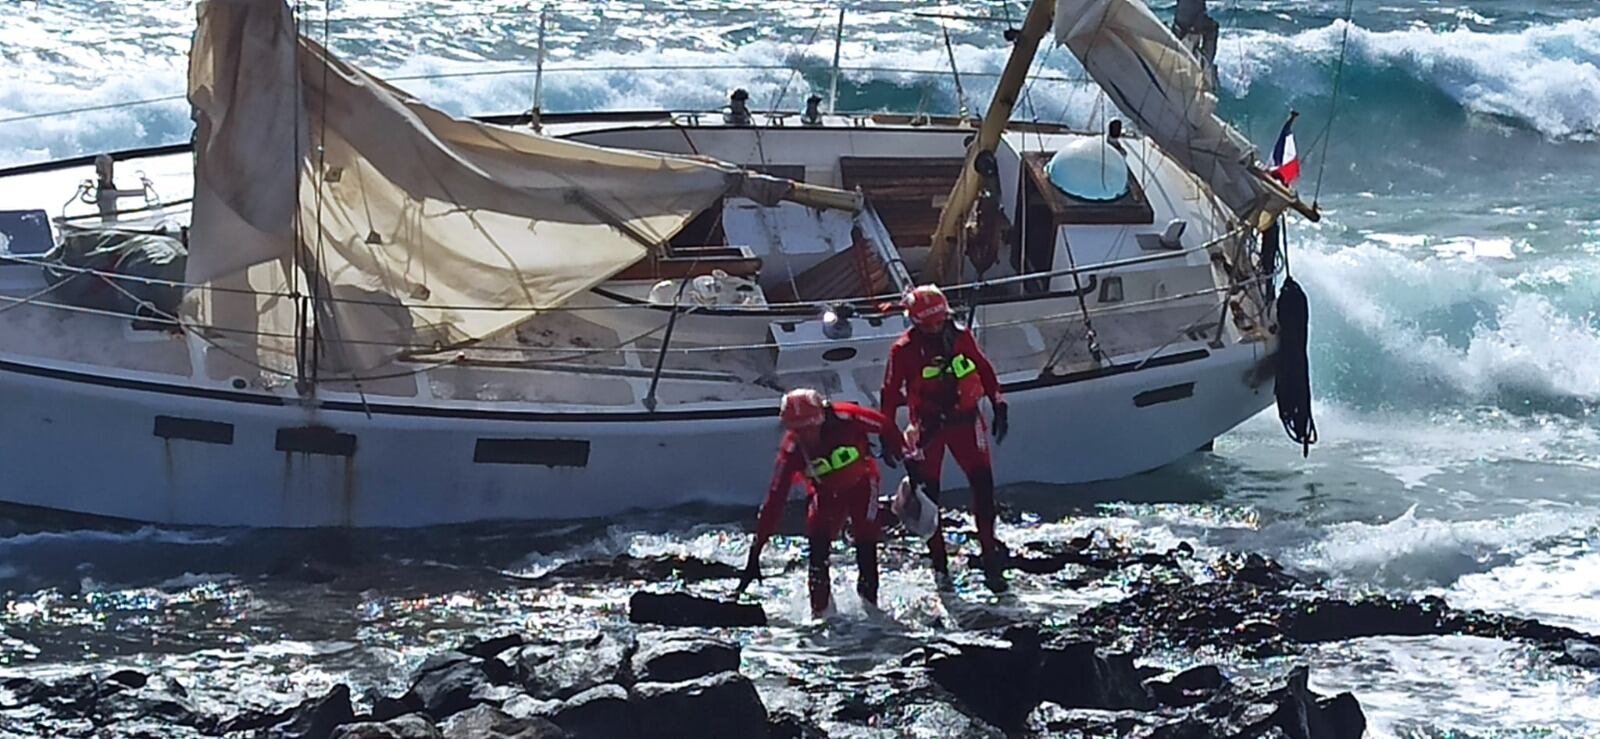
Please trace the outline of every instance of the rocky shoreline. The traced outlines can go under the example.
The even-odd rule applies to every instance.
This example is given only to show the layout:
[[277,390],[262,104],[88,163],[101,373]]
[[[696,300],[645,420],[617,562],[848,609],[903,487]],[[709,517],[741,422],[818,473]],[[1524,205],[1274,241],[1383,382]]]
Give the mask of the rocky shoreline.
[[[1105,537],[1090,536],[1068,541],[1022,545],[1011,558],[1019,577],[1053,575],[1072,567],[1074,582],[1090,583],[1113,574],[1132,579],[1128,597],[1091,607],[1061,623],[1014,622],[998,611],[977,628],[911,638],[915,645],[882,665],[823,678],[790,676],[787,687],[817,698],[798,711],[792,704],[771,705],[741,668],[740,628],[766,624],[759,606],[718,601],[683,592],[636,592],[628,605],[632,623],[608,625],[577,643],[517,630],[467,641],[423,660],[402,696],[354,696],[345,684],[284,710],[215,715],[197,708],[179,676],[89,671],[52,679],[16,677],[0,681],[0,732],[70,737],[238,736],[294,739],[640,737],[767,737],[898,736],[933,714],[946,734],[966,736],[1104,736],[1178,739],[1277,737],[1288,739],[1360,739],[1367,722],[1354,695],[1320,696],[1308,689],[1309,670],[1301,665],[1273,678],[1240,679],[1211,664],[1174,672],[1138,665],[1137,656],[1156,650],[1220,650],[1251,658],[1293,655],[1309,644],[1380,635],[1463,634],[1524,641],[1549,651],[1555,661],[1600,668],[1600,638],[1536,621],[1456,609],[1439,599],[1341,598],[1254,554],[1199,562],[1186,544],[1165,552],[1135,551]],[[620,557],[565,565],[542,578],[688,582],[729,578],[731,567],[692,559]]]

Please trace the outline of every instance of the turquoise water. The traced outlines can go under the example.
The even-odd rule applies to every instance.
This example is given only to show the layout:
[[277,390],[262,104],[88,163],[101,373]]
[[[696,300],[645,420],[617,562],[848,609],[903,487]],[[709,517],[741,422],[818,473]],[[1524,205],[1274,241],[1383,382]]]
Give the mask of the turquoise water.
[[[1291,229],[1289,266],[1310,295],[1313,385],[1323,442],[1304,460],[1267,413],[1218,441],[1216,451],[1134,480],[1081,488],[1009,491],[1008,539],[1054,536],[1098,526],[1160,544],[1182,537],[1210,549],[1259,549],[1340,589],[1440,594],[1455,602],[1600,632],[1600,40],[1600,8],[1591,0],[1357,3],[1349,25],[1340,0],[1213,1],[1224,30],[1219,55],[1223,112],[1266,147],[1289,107],[1299,109],[1306,191],[1319,195],[1327,220]],[[82,529],[78,524],[19,518],[0,537],[6,654],[33,671],[105,657],[190,670],[225,694],[241,663],[264,667],[245,689],[265,697],[296,694],[330,678],[388,686],[423,647],[508,619],[576,628],[626,595],[597,586],[528,590],[498,573],[532,571],[587,552],[684,550],[739,562],[748,511],[715,509],[572,527],[534,527],[299,541],[235,532]],[[757,108],[796,108],[809,91],[827,89],[837,5],[695,1],[550,5],[545,111],[717,106],[732,87],[747,87]],[[187,139],[190,123],[181,100],[55,116],[54,111],[181,95],[192,8],[188,2],[41,0],[15,3],[0,18],[0,165]],[[1467,639],[1397,639],[1338,645],[1311,655],[1315,687],[1354,690],[1370,711],[1375,736],[1592,736],[1600,732],[1600,687],[1594,674],[1558,667],[1513,645]],[[394,78],[423,98],[462,113],[516,112],[530,107],[538,19],[526,3],[354,0],[305,6],[309,31],[357,62]],[[858,2],[847,11],[839,108],[950,111],[984,100],[1004,59],[1000,25],[971,17],[1021,18],[1021,4]],[[858,642],[821,645],[803,626],[803,584],[796,573],[764,584],[781,624],[752,642],[757,669],[837,669]],[[1064,51],[1046,49],[1018,117],[1099,124],[1106,110]],[[911,560],[889,558],[885,586],[894,616],[912,629],[949,628],[949,613],[927,594],[926,572]],[[1065,592],[1038,581],[1017,588],[1024,607],[1056,612],[1108,594]],[[307,560],[335,576],[330,584],[303,576]],[[1341,48],[1345,57],[1336,117],[1332,95]],[[948,71],[952,52],[963,75],[960,95]],[[774,561],[801,556],[793,544],[777,549]],[[957,21],[913,15],[941,9]]]

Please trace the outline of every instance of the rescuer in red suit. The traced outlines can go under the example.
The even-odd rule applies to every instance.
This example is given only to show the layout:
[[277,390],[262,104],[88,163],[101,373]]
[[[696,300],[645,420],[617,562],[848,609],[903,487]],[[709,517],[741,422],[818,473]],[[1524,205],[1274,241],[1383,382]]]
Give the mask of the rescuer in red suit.
[[803,479],[809,491],[806,530],[809,550],[808,584],[813,615],[824,615],[830,606],[829,551],[847,521],[851,526],[859,572],[857,590],[865,606],[876,608],[878,588],[877,544],[879,540],[878,501],[881,477],[869,443],[869,435],[881,434],[886,458],[897,459],[903,455],[901,434],[895,425],[876,411],[848,402],[830,402],[817,390],[796,389],[784,396],[779,416],[785,429],[777,456],[775,471],[758,517],[758,526],[743,576],[736,592],[741,593],[760,575],[759,558],[762,549],[776,531],[789,489]]
[[[979,402],[986,397],[992,407],[994,440],[999,444],[1008,433],[1008,411],[995,371],[970,332],[951,319],[948,300],[937,286],[927,285],[910,290],[903,303],[912,326],[891,348],[881,395],[881,413],[893,424],[902,405],[907,408],[911,425],[906,436],[915,438],[912,459],[907,462],[907,470],[933,501],[938,501],[942,463],[947,449],[965,474],[972,491],[972,510],[981,544],[987,585],[997,593],[1007,589],[1002,570],[1006,557],[994,535],[995,508],[993,475],[987,427]],[[940,588],[950,588],[946,544],[941,529],[930,538],[930,553]]]

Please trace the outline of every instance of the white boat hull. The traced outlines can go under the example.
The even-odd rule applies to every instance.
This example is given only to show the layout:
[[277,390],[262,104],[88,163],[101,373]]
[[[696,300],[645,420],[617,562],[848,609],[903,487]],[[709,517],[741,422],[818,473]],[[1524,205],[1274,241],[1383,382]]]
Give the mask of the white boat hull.
[[[7,361],[0,364],[0,464],[5,470],[0,499],[13,503],[166,524],[267,527],[413,527],[489,520],[579,518],[696,502],[758,505],[769,479],[778,428],[772,409],[571,415],[396,404],[391,398],[366,405],[342,401],[309,408],[275,396],[221,391]],[[1080,483],[1128,476],[1174,462],[1257,413],[1272,400],[1272,381],[1258,373],[1266,348],[1258,344],[1173,353],[1134,371],[1129,365],[1087,376],[1023,383],[1011,389],[1012,435],[995,453],[997,482]],[[955,488],[962,478],[952,465],[945,476]]]

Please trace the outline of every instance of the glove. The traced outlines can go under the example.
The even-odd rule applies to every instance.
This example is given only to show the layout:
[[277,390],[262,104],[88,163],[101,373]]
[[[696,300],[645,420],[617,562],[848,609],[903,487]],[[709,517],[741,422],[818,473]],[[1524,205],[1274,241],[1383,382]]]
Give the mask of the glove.
[[891,468],[898,468],[904,459],[904,454],[900,446],[885,439],[882,444],[881,454],[880,455],[883,462]]
[[994,417],[993,434],[997,445],[1002,443],[1008,434],[1009,428],[1009,421],[1008,406],[1004,401],[994,404],[993,409]]
[[752,583],[762,578],[759,560],[759,548],[752,547],[750,555],[740,580],[734,592],[734,598],[736,599],[743,595]]

